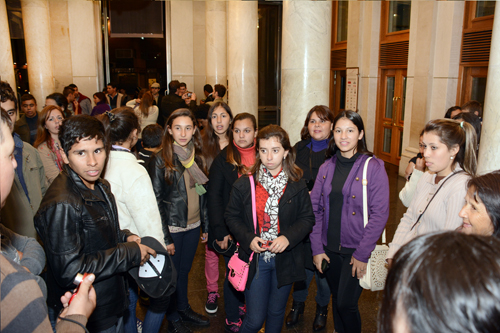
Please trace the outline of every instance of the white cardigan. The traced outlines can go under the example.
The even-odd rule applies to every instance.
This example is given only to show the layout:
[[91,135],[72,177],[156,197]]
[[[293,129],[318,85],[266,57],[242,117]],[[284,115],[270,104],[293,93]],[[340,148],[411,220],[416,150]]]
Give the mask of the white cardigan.
[[[436,185],[435,180],[436,174],[425,172],[419,180],[414,194],[408,209],[401,219],[388,252],[387,258],[393,258],[394,254],[404,245],[417,236],[433,232],[448,230],[454,230],[462,224],[462,220],[458,215],[465,202],[465,197],[467,190],[466,185],[470,177],[467,173],[463,172],[455,176],[443,185],[441,189],[434,198],[416,226],[411,231],[411,228],[417,220],[419,215],[424,211],[427,204],[439,187],[451,174],[444,178]],[[462,170],[457,164],[454,173]]]
[[121,229],[127,229],[141,237],[150,236],[155,238],[165,247],[161,218],[153,189],[151,180],[145,168],[141,166],[133,154],[125,151],[111,151],[107,167],[104,178],[111,184],[111,191],[115,197],[118,213],[119,223]]

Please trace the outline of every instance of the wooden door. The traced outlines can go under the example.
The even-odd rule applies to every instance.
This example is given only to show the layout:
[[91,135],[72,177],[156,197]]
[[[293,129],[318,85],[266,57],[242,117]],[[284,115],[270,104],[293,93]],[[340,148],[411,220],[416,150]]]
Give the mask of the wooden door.
[[376,141],[377,139],[376,152],[377,156],[381,158],[388,163],[399,165],[399,161],[401,156],[405,111],[406,79],[407,72],[406,69],[383,69],[381,75],[381,83],[379,91],[377,114]]

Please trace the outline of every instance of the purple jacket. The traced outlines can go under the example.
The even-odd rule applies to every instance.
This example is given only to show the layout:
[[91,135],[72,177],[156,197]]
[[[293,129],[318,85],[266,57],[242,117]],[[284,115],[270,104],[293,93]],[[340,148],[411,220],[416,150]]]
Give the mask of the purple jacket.
[[[368,188],[367,186],[369,220],[366,228],[364,228],[363,218],[362,175],[365,162],[368,156],[361,154],[354,164],[347,178],[342,190],[343,196],[343,205],[341,214],[341,246],[355,249],[353,257],[362,262],[367,262],[375,246],[385,227],[389,214],[389,184],[383,161],[376,158],[370,160],[367,172]],[[329,221],[329,195],[337,158],[335,156],[326,160],[319,170],[313,190],[310,194],[316,221],[310,236],[312,254],[317,255],[325,252],[323,246],[327,246],[327,233]]]

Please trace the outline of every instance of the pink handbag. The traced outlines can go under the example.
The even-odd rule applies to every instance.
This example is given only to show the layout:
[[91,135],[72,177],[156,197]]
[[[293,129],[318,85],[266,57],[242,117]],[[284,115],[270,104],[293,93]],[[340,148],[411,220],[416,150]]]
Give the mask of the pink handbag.
[[[248,263],[245,262],[238,257],[239,243],[237,249],[229,261],[228,264],[229,271],[228,278],[229,281],[237,291],[243,291],[245,290],[248,277],[249,269],[250,264],[253,258],[253,252],[251,253],[250,258]],[[254,180],[252,175],[250,175],[249,178],[251,185],[252,209],[254,228],[255,230],[257,227],[257,218],[256,214],[255,193],[255,185]]]

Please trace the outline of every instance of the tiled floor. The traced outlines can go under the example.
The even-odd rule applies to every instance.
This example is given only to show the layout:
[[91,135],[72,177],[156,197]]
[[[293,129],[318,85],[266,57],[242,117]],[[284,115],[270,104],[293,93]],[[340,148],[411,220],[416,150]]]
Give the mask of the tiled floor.
[[[200,243],[189,278],[189,298],[191,307],[196,311],[207,315],[204,310],[207,295],[204,271],[204,247]],[[386,168],[388,173],[391,191],[390,200],[390,215],[387,224],[387,241],[391,240],[399,222],[406,209],[401,203],[398,197],[398,193],[403,187],[405,182],[404,178],[398,176],[397,167],[386,164]],[[362,319],[363,332],[376,332],[376,319],[382,292],[372,292],[364,290],[359,301],[359,306]],[[316,307],[314,299],[316,288],[314,279],[309,289],[310,291],[307,301],[304,315],[299,323],[294,327],[289,329],[283,326],[283,332],[312,332],[312,323],[314,319]],[[224,332],[224,325],[225,315],[223,307],[223,298],[219,299],[219,310],[216,315],[210,316],[211,325],[205,328],[189,327],[195,332]],[[330,305],[330,310],[328,318],[327,328],[323,332],[333,332],[334,328]],[[142,319],[145,311],[143,307],[138,307],[138,316]],[[221,259],[219,264],[221,277],[224,271],[224,263]],[[219,279],[219,292],[222,296],[223,289],[222,286],[223,278]],[[292,297],[290,297],[287,305],[287,309],[286,313],[288,313],[292,303]],[[162,326],[161,332],[167,332],[166,319]]]

